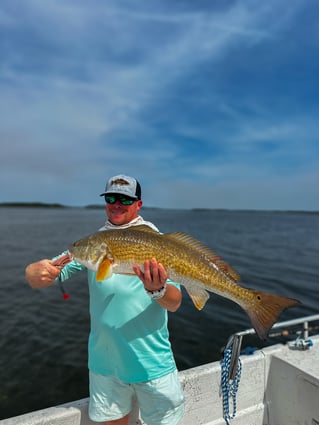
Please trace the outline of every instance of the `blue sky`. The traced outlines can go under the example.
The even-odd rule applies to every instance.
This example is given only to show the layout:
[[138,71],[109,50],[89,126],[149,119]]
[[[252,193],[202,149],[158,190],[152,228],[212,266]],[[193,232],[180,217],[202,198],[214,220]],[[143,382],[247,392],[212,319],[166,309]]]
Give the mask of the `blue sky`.
[[107,177],[123,172],[137,177],[142,184],[144,205],[171,208],[202,208],[319,210],[319,25],[319,2],[315,0],[237,0],[157,0],[27,0],[2,0],[0,4],[0,136],[1,144],[0,167],[1,201],[26,201],[57,202],[78,206],[102,202],[98,195],[104,188]]

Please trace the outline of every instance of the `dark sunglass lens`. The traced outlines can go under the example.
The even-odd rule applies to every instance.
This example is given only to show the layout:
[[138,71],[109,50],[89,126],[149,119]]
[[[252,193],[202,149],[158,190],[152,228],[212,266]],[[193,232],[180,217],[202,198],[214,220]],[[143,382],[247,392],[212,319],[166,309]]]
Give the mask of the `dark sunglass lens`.
[[131,198],[129,198],[124,195],[117,195],[119,196],[113,195],[105,195],[105,199],[106,203],[111,204],[115,204],[119,199],[119,202],[123,205],[131,205],[133,204],[135,200]]
[[115,196],[105,195],[105,202],[110,204],[114,204],[116,202],[116,198]]
[[126,205],[132,205],[134,202],[135,201],[131,198],[127,198],[126,196],[120,196],[119,199],[121,203],[121,204]]

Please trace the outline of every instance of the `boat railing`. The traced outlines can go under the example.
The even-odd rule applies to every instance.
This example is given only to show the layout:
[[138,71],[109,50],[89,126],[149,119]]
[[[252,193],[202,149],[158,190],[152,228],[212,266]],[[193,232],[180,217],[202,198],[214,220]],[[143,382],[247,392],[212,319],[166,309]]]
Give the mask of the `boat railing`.
[[[274,324],[271,330],[270,337],[274,336],[275,335],[271,332],[275,329],[294,326],[296,325],[303,324],[303,338],[306,339],[309,337],[309,322],[319,320],[319,314],[315,314],[317,315],[312,315],[298,318],[280,322]],[[255,329],[251,328],[240,332],[238,332],[234,335],[242,336],[255,334]]]
[[[317,315],[312,315],[289,320],[275,323],[271,330],[270,337],[279,336],[283,336],[289,332],[283,333],[284,332],[277,333],[273,331],[280,328],[287,328],[301,324],[303,325],[301,331],[294,333],[298,336],[294,341],[289,344],[289,347],[293,349],[308,349],[311,345],[311,340],[309,340],[309,332],[311,328],[308,323],[315,321],[319,321],[319,314],[315,314]],[[231,353],[230,365],[229,370],[229,378],[233,380],[236,373],[239,356],[241,352],[242,340],[244,336],[256,334],[255,329],[251,328],[250,329],[244,330],[231,335],[229,339],[225,348],[224,353],[229,352]],[[316,331],[319,328],[319,327],[316,327]]]
[[[236,415],[236,396],[239,384],[241,373],[241,363],[240,358],[242,342],[244,336],[256,334],[255,329],[251,328],[231,335],[223,352],[223,358],[221,362],[221,387],[223,399],[223,415],[226,425],[230,424],[230,419],[233,419]],[[294,341],[290,341],[288,345],[290,349],[301,350],[307,350],[313,345],[311,339],[309,339],[309,330],[318,330],[319,326],[311,328],[308,323],[315,321],[319,321],[319,314],[318,314],[280,322],[274,324],[271,330],[270,337],[279,336],[284,336],[289,335],[287,328],[301,324],[302,324],[302,330],[293,333],[298,336]],[[229,399],[232,399],[233,413],[230,413],[229,403]],[[280,328],[286,328],[285,332],[275,332],[273,331]],[[254,349],[250,352],[253,353]]]

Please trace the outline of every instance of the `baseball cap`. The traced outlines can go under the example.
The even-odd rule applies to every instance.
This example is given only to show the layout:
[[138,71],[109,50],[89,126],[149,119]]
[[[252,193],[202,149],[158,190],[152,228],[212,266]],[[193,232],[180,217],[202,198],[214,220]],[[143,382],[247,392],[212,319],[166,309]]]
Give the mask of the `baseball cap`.
[[99,195],[103,196],[107,194],[122,194],[134,199],[141,199],[141,187],[139,183],[135,178],[121,174],[110,178],[108,181],[104,192]]

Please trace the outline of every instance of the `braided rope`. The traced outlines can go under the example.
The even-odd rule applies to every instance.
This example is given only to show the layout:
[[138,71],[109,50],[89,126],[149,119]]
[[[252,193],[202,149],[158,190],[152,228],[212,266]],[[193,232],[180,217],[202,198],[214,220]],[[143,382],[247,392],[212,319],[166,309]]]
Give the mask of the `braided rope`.
[[[229,380],[229,370],[231,361],[232,353],[232,348],[227,348],[224,353],[224,357],[221,362],[221,382],[223,402],[223,416],[227,425],[230,425],[229,420],[234,419],[236,415],[236,397],[240,381],[241,373],[242,366],[240,358],[238,356],[238,363],[236,372],[235,376],[233,380]],[[230,414],[230,397],[232,400],[233,410],[232,414]]]

